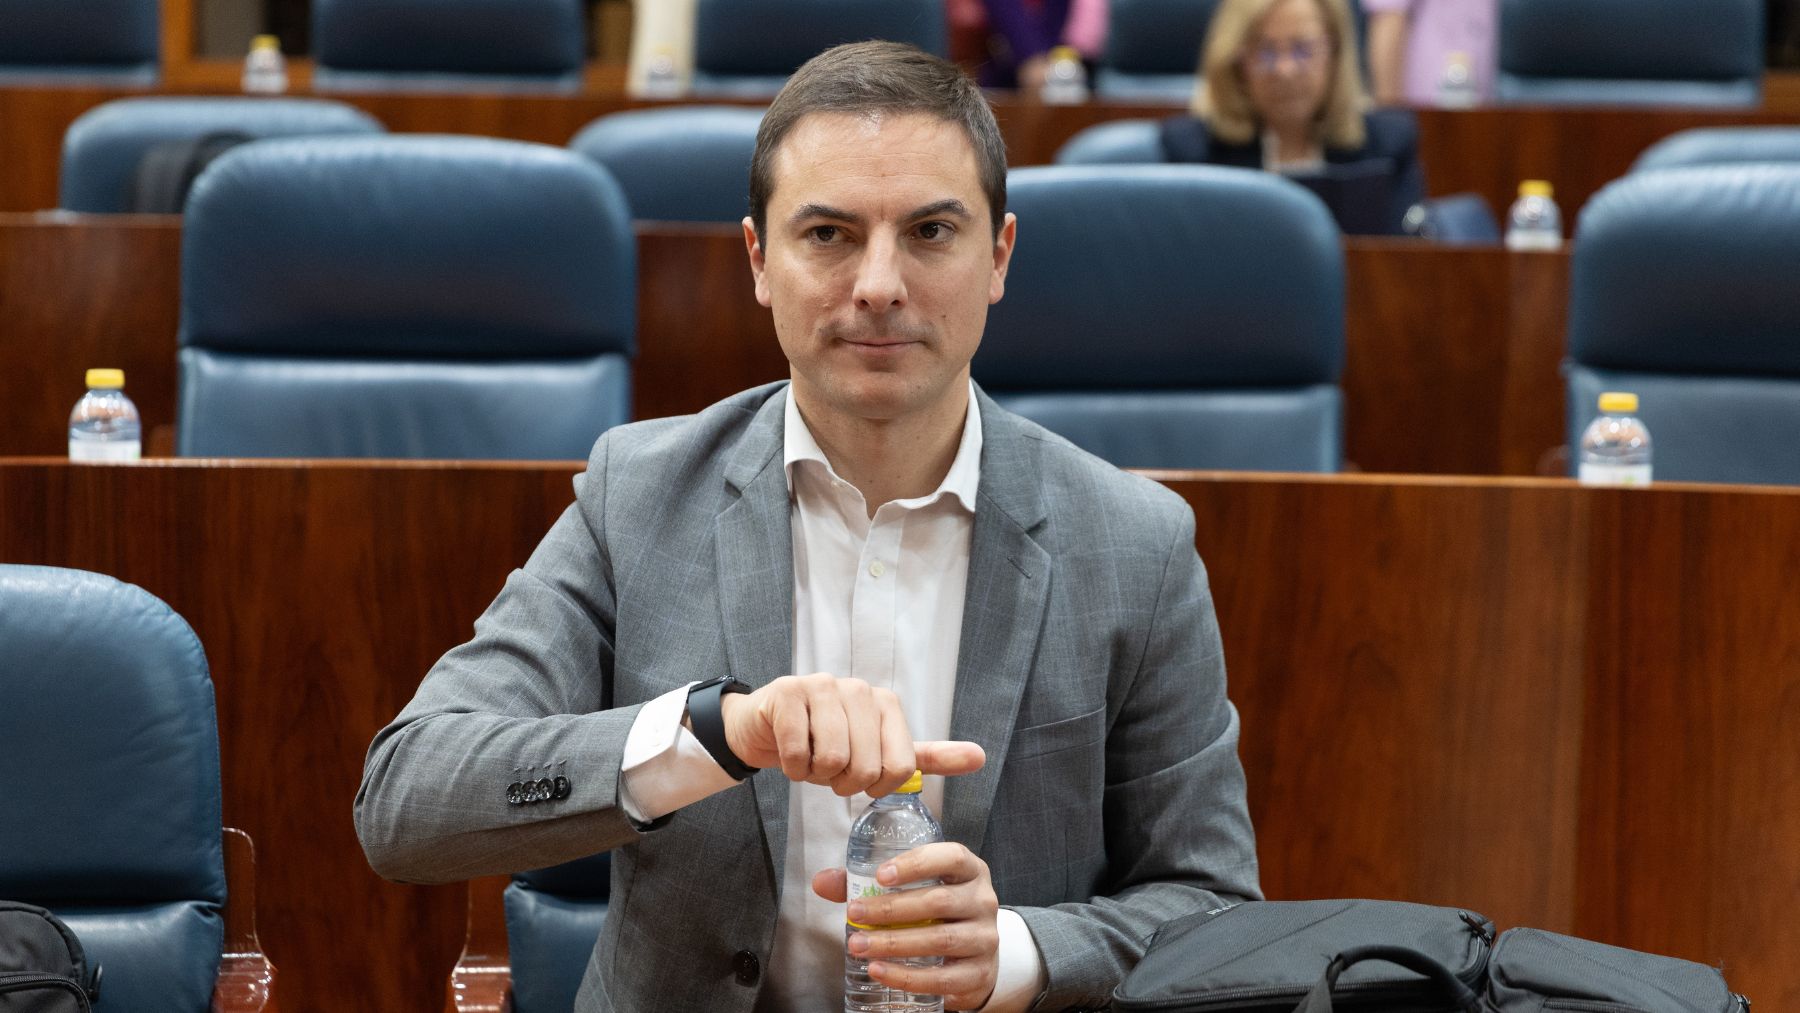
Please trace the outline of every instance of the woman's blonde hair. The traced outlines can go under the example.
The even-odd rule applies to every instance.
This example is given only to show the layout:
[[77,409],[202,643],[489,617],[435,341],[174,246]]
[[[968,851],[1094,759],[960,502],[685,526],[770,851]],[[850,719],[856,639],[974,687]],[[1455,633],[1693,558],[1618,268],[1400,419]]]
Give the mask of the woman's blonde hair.
[[[1256,26],[1280,0],[1223,0],[1215,10],[1202,50],[1202,57],[1191,109],[1195,115],[1206,121],[1213,134],[1229,143],[1244,144],[1258,137],[1261,126],[1243,78],[1242,61]],[[1346,0],[1313,0],[1321,11],[1331,38],[1332,79],[1320,113],[1320,139],[1331,148],[1361,148],[1365,139],[1363,113],[1367,105],[1354,26]]]

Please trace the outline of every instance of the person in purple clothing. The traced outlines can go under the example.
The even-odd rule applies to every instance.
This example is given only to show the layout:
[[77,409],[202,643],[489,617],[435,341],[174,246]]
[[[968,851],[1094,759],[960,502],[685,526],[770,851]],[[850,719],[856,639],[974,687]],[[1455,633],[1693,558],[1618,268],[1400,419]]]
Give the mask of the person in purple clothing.
[[1375,101],[1380,105],[1463,106],[1488,102],[1493,98],[1497,59],[1498,0],[1360,0],[1368,19],[1369,64]]
[[1071,45],[1089,62],[1098,58],[1105,41],[1107,0],[979,0],[985,11],[988,28],[988,59],[983,66],[981,77],[983,85],[1036,89],[1042,85],[1051,49],[1061,45]]

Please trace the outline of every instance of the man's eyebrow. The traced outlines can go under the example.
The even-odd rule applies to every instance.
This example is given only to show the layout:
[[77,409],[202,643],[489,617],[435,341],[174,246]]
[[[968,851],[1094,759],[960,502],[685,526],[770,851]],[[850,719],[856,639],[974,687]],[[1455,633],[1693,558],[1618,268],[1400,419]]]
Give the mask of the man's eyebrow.
[[905,219],[911,221],[927,218],[946,215],[967,221],[972,219],[973,215],[962,201],[954,198],[949,198],[931,203],[914,210]]
[[807,203],[799,206],[790,217],[789,224],[797,224],[808,219],[821,218],[845,222],[854,225],[863,224],[863,217],[853,212],[815,203]]

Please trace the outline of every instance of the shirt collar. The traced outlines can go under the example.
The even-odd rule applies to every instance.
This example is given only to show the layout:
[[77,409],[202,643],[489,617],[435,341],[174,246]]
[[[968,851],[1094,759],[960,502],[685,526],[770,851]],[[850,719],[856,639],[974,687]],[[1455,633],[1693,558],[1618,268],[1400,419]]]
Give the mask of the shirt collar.
[[[925,506],[946,495],[955,496],[970,513],[976,512],[976,493],[979,482],[980,461],[983,439],[979,404],[971,379],[963,430],[955,458],[938,488],[926,496],[896,502],[902,507],[913,508]],[[789,493],[793,493],[797,465],[803,461],[814,461],[832,479],[839,478],[801,416],[790,387],[786,394],[784,441],[784,466]]]

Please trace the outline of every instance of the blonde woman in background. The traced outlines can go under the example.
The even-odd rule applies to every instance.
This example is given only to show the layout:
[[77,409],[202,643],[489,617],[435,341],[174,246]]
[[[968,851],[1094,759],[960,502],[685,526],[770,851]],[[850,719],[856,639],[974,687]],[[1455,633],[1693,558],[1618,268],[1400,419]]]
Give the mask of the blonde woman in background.
[[1423,174],[1417,158],[1417,128],[1411,114],[1399,109],[1370,110],[1362,79],[1352,16],[1344,0],[1223,0],[1213,18],[1203,47],[1191,115],[1171,118],[1161,124],[1161,138],[1166,160],[1265,169],[1287,175],[1318,193],[1347,233],[1398,233],[1406,210],[1424,197]]

